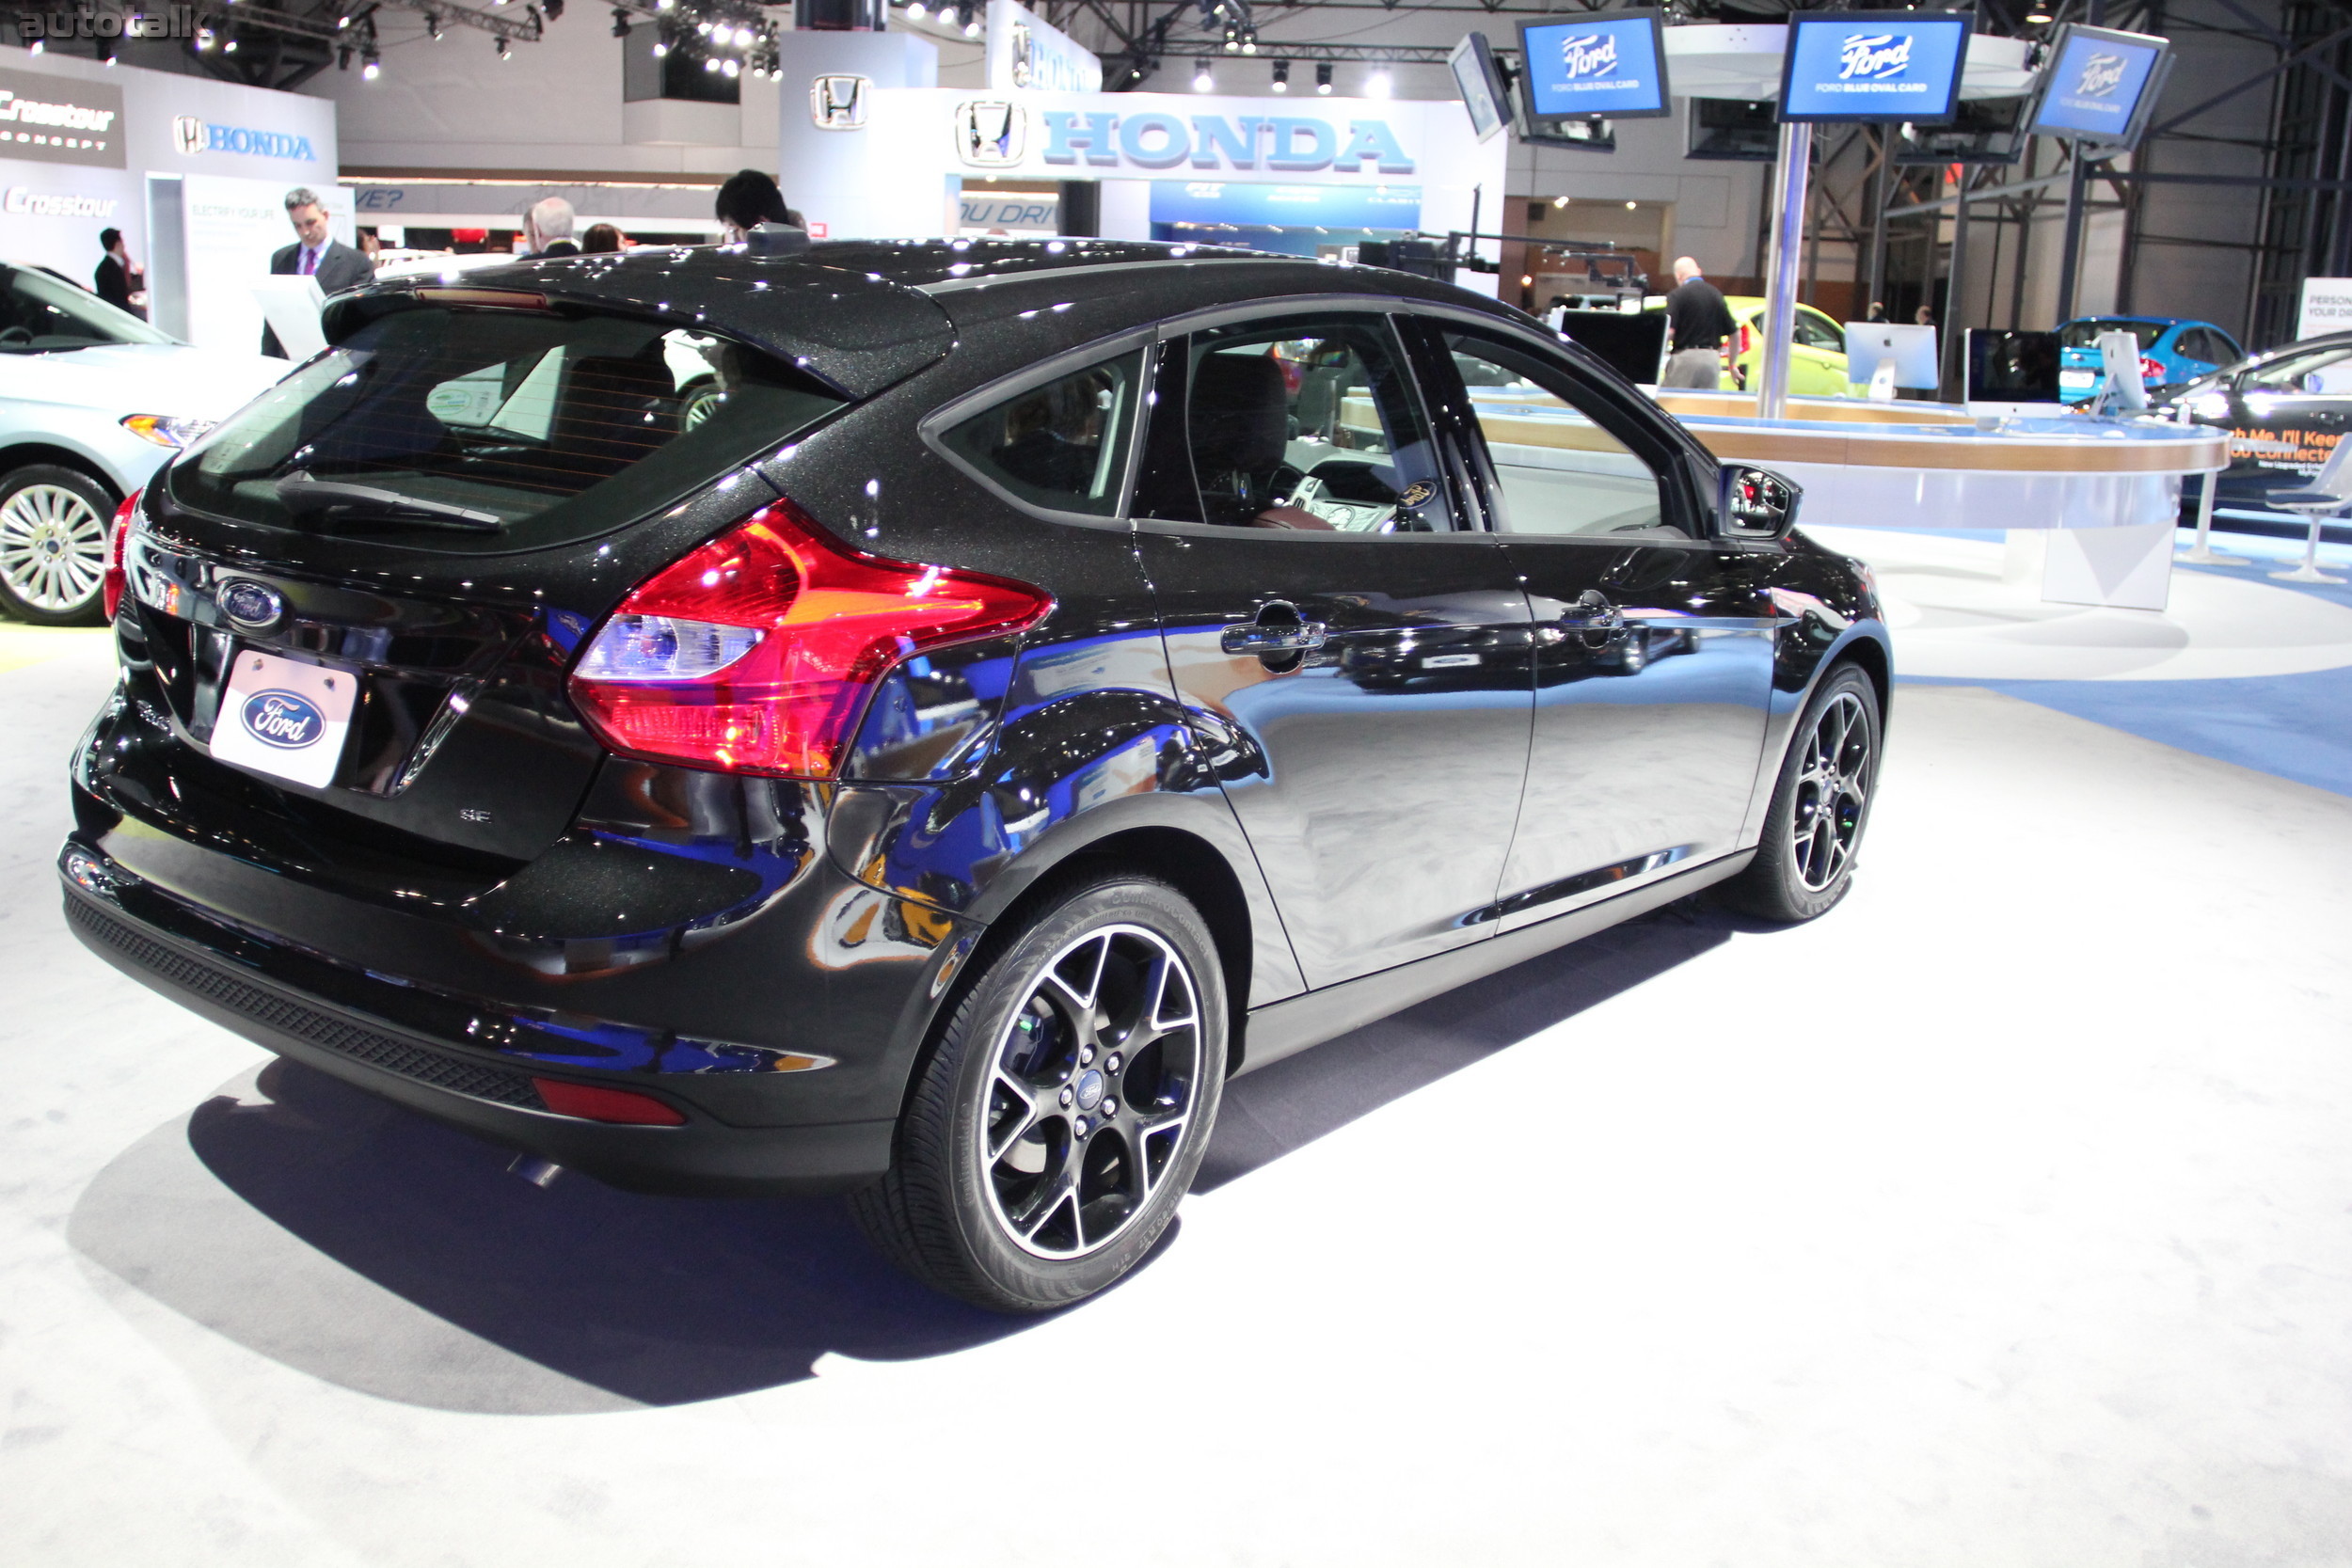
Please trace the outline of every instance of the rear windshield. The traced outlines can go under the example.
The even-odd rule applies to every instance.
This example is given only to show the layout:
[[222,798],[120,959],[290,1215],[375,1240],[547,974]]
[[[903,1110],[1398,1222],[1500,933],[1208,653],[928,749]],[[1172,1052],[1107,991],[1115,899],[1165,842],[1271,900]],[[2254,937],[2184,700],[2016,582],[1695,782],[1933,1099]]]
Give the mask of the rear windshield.
[[2136,320],[2094,320],[2071,322],[2060,328],[2061,347],[2085,350],[2095,346],[2100,334],[2110,331],[2126,331],[2134,334],[2139,352],[2145,354],[2152,349],[2167,329],[2166,323]]
[[421,307],[400,309],[366,325],[240,411],[171,468],[172,499],[200,511],[268,526],[436,550],[501,551],[566,543],[606,531],[665,506],[839,407],[841,400],[773,358],[724,340],[621,317]]

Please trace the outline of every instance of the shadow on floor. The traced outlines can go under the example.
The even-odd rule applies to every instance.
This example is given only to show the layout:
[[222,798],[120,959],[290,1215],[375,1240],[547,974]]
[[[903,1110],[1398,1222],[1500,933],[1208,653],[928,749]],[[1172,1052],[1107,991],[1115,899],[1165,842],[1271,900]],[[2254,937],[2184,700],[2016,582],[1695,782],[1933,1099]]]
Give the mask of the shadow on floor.
[[[631,1195],[573,1174],[543,1191],[506,1174],[507,1153],[292,1063],[277,1062],[242,1092],[219,1096],[117,1157],[76,1205],[69,1236],[83,1256],[155,1300],[254,1352],[341,1386],[423,1406],[510,1414],[580,1412],[683,1403],[740,1394],[804,1378],[828,1352],[875,1361],[930,1356],[1008,1337],[1026,1324],[939,1297],[896,1271],[862,1239],[840,1200],[678,1198]],[[1197,1188],[1224,1186],[1351,1121],[1724,942],[1748,924],[1706,905],[1670,907],[1233,1082]]]

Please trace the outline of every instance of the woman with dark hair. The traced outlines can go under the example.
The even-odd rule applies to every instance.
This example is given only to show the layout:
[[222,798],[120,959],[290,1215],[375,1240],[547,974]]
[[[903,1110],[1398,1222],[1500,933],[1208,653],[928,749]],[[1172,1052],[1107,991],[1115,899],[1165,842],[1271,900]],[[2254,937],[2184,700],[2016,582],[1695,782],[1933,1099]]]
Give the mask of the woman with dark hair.
[[775,180],[757,170],[744,169],[728,178],[718,190],[713,211],[723,228],[723,243],[740,243],[751,230],[765,222],[803,226],[802,215],[787,207]]
[[103,230],[100,237],[104,255],[95,273],[95,293],[107,303],[144,320],[145,284],[143,270],[130,261],[121,230],[111,227]]
[[582,252],[589,254],[621,252],[625,246],[625,239],[615,226],[608,223],[597,223],[590,227],[581,237],[580,245]]

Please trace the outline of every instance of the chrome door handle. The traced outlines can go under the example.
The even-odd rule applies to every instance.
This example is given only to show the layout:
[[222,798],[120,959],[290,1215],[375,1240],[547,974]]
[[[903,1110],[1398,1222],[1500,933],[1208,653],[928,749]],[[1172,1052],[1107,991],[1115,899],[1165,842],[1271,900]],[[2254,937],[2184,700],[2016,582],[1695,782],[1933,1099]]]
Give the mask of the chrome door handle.
[[[1583,634],[1590,645],[1597,647],[1625,629],[1626,623],[1623,611],[1597,591],[1587,589],[1571,608],[1563,613],[1556,623],[1562,630]],[[1590,641],[1597,635],[1602,640],[1598,642]]]
[[1314,650],[1321,647],[1327,640],[1327,630],[1326,624],[1313,622],[1274,623],[1261,622],[1226,627],[1221,637],[1221,647],[1229,654],[1263,654]]

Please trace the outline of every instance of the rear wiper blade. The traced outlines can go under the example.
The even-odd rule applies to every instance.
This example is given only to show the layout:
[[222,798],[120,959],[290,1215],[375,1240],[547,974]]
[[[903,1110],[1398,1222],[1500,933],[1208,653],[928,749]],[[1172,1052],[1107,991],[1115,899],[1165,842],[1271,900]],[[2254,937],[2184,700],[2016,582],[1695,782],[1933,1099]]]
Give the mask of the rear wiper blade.
[[410,523],[480,532],[501,532],[506,523],[497,514],[405,495],[391,490],[342,481],[318,479],[301,470],[270,482],[277,498],[294,511],[317,511],[340,508],[363,509],[388,522]]

